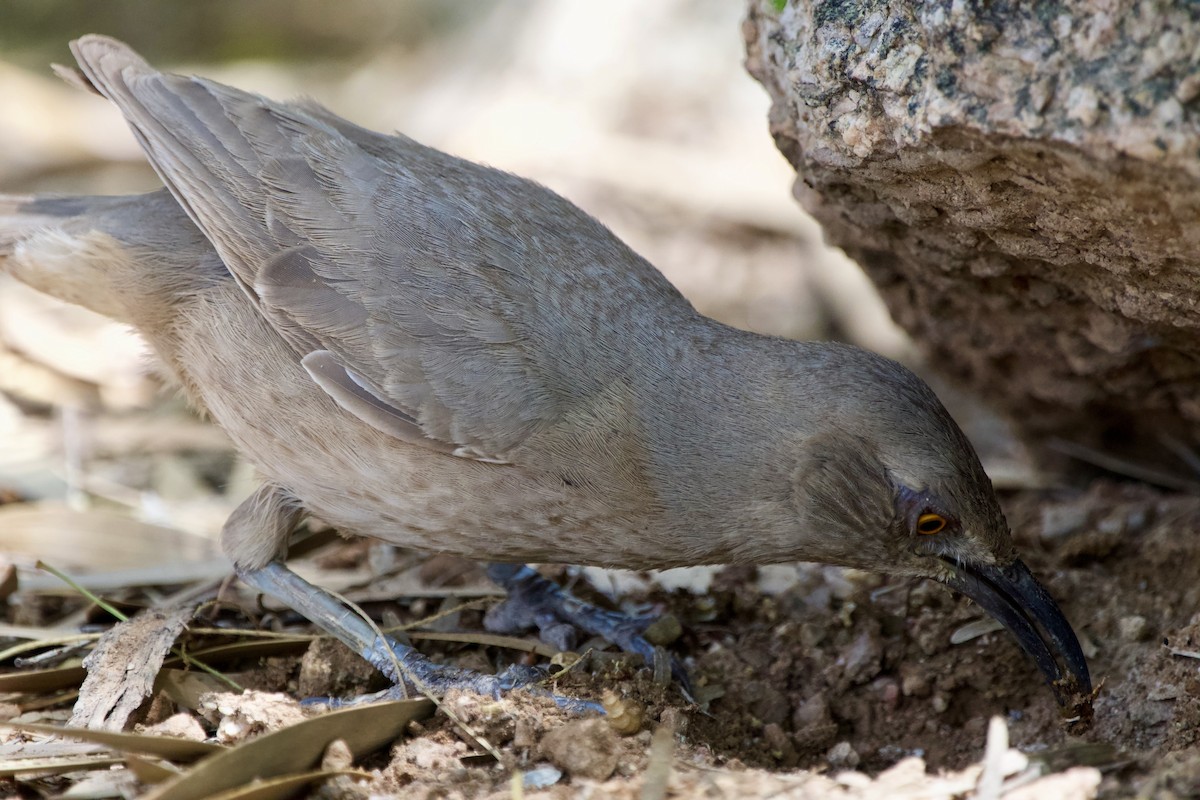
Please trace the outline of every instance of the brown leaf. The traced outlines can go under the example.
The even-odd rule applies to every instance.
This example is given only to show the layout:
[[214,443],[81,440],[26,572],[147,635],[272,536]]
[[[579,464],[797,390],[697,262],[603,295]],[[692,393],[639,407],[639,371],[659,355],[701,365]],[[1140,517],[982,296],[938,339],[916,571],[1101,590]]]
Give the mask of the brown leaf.
[[[140,521],[126,515],[99,509],[77,511],[49,504],[12,504],[0,506],[0,549],[11,555],[51,561],[70,572],[105,571],[212,559],[217,555],[215,543],[203,537]],[[59,582],[22,575],[21,588],[26,590],[42,585],[62,586]]]
[[51,774],[58,774],[105,767],[120,763],[122,758],[113,756],[81,756],[64,758],[19,758],[0,761],[0,777],[7,777],[32,772]]
[[227,748],[217,744],[164,736],[157,736],[67,727],[36,723],[0,722],[0,726],[26,733],[35,733],[55,735],[103,745],[124,752],[146,754],[179,761],[191,761],[225,751]]
[[214,795],[206,800],[280,800],[294,796],[298,790],[306,786],[335,777],[345,775],[369,778],[369,773],[352,770],[318,770],[262,781],[257,781],[248,785]]
[[343,739],[357,759],[397,739],[411,721],[429,716],[435,707],[429,700],[419,699],[361,705],[319,716],[264,736],[201,761],[182,776],[147,793],[142,800],[201,800],[247,784],[257,779],[269,779],[310,770],[319,763],[329,743],[337,739]]
[[86,671],[82,666],[75,664],[51,669],[20,671],[0,675],[0,692],[18,692],[23,693],[46,692],[79,686],[86,676]]
[[135,775],[139,782],[145,785],[157,784],[179,776],[182,772],[169,762],[144,758],[136,756],[126,755],[125,763],[129,770]]

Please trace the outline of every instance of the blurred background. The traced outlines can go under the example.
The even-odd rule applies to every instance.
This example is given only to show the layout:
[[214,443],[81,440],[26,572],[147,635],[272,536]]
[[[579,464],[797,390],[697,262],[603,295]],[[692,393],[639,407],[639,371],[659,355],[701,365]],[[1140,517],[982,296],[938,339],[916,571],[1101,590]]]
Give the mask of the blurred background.
[[[120,117],[105,101],[66,86],[50,75],[50,62],[71,63],[66,42],[85,32],[102,32],[126,40],[161,68],[197,73],[278,98],[307,95],[369,129],[402,131],[433,146],[539,180],[593,213],[658,267],[704,312],[738,327],[795,338],[840,338],[911,362],[912,351],[855,265],[821,244],[819,230],[791,199],[792,172],[768,136],[766,93],[742,70],[741,4],[722,0],[613,1],[602,3],[451,0],[375,0],[170,3],[7,0],[0,29],[0,192],[128,193],[159,186]],[[253,472],[237,459],[221,432],[197,419],[159,382],[135,334],[4,279],[0,286],[0,550],[19,562],[52,553],[66,567],[112,568],[165,560],[161,537],[216,558],[210,542],[227,514],[253,486]],[[989,449],[989,465],[1003,473],[1007,450]]]

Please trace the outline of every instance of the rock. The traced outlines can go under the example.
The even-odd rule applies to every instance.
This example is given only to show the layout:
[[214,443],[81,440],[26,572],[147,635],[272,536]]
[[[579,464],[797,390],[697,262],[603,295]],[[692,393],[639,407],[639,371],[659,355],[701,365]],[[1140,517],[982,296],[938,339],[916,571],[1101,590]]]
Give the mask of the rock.
[[556,767],[571,775],[598,780],[605,780],[613,774],[618,763],[619,747],[617,735],[604,719],[588,719],[568,722],[546,733],[541,740],[539,747],[541,754]]
[[848,741],[841,741],[832,747],[825,756],[830,767],[835,770],[853,770],[860,762],[860,757]]
[[1200,434],[1200,112],[1200,17],[1185,4],[1158,4],[1119,0],[993,6],[944,0],[916,4],[873,0],[849,3],[820,0],[751,0],[745,28],[749,69],[774,100],[769,121],[778,146],[799,172],[795,196],[823,224],[828,240],[853,256],[876,282],[897,321],[925,345],[934,363],[1020,413],[1023,424],[1043,431],[1071,419],[1079,426],[1098,426],[1147,417],[1149,425]]
[[798,704],[794,711],[792,721],[794,732],[793,738],[795,747],[807,753],[815,753],[825,750],[835,741],[839,729],[833,718],[826,695],[819,693]]
[[362,693],[363,687],[371,686],[378,674],[374,668],[343,644],[333,639],[316,638],[309,646],[301,660],[297,691],[299,697],[318,697]]
[[1063,538],[1080,530],[1087,523],[1090,512],[1090,505],[1086,502],[1076,502],[1055,505],[1049,503],[1041,509],[1041,538],[1050,541]]
[[790,737],[784,732],[781,726],[776,723],[771,723],[764,726],[762,733],[763,740],[767,746],[772,757],[780,765],[786,767],[795,767],[798,763],[798,755]]
[[1131,643],[1145,640],[1150,637],[1151,632],[1145,617],[1138,615],[1122,616],[1117,623],[1119,637],[1124,642]]

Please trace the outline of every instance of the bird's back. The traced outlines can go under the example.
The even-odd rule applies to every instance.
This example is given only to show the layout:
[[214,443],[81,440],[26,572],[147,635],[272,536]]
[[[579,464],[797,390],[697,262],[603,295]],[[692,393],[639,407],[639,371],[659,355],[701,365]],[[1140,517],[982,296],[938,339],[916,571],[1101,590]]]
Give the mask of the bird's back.
[[299,356],[317,353],[336,375],[328,385],[371,395],[364,402],[388,407],[382,428],[412,420],[420,434],[453,450],[503,462],[530,436],[609,388],[645,361],[663,361],[660,350],[696,318],[689,305],[658,272],[577,207],[532,182],[440,153],[407,139],[368,132],[313,106],[278,103],[216,83],[157,72],[123,44],[91,35],[72,45],[88,82],[120,107],[168,188],[204,234],[262,315]]

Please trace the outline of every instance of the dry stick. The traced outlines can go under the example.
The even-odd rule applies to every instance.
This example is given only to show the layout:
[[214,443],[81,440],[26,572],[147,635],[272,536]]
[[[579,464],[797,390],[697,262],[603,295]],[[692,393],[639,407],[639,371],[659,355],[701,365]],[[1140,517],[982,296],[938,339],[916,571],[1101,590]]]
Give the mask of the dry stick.
[[1192,447],[1175,437],[1160,431],[1155,435],[1159,442],[1189,467],[1196,475],[1200,478],[1200,455]]
[[[125,622],[129,617],[80,585],[63,572],[54,567],[40,560],[35,565],[58,578],[80,594],[120,621]],[[232,679],[217,670],[190,656],[181,647],[172,647],[171,652],[182,659],[184,663],[206,672],[232,688],[239,693],[246,690]]]
[[1047,444],[1053,449],[1068,456],[1108,471],[1167,489],[1192,494],[1200,493],[1200,484],[1153,468],[1137,464],[1124,459],[1081,444],[1055,437],[1050,439]]
[[411,631],[462,611],[480,608],[490,602],[486,597],[474,600],[468,601],[452,608],[440,611],[434,614],[412,622],[390,627],[384,632],[405,631]]
[[54,647],[98,640],[103,635],[99,633],[86,633],[67,636],[39,639],[33,639],[22,644],[15,645],[0,652],[0,662],[4,662],[25,652],[41,649],[47,647]]
[[[199,636],[217,636],[233,638],[264,639],[305,639],[310,641],[320,638],[312,634],[279,632],[262,630],[189,627],[188,631]],[[103,633],[82,633],[36,639],[0,651],[0,662],[6,661],[27,651],[49,647],[94,641],[101,637]],[[11,638],[17,638],[19,629],[11,628],[7,630],[0,630],[2,634]]]
[[661,800],[665,799],[672,768],[675,747],[674,728],[670,723],[659,724],[653,733],[649,747],[648,762],[644,775],[640,800]]
[[26,702],[17,704],[22,713],[49,708],[77,699],[79,696],[79,689],[72,690],[56,694],[41,696]]
[[188,628],[193,634],[204,635],[251,638],[264,639],[306,639],[311,641],[321,637],[313,634],[301,633],[291,633],[253,629],[221,628]]
[[438,641],[496,647],[524,653],[529,653],[551,658],[560,652],[558,649],[532,640],[498,634],[463,632],[412,631],[407,633],[412,640]]
[[414,685],[420,693],[428,699],[499,763],[503,763],[500,752],[489,742],[473,730],[471,726],[457,716],[453,711],[443,704],[417,676],[402,663],[390,646],[387,646],[387,638],[377,624],[355,603],[333,590],[326,590],[331,595],[355,612],[384,644],[396,670]]

